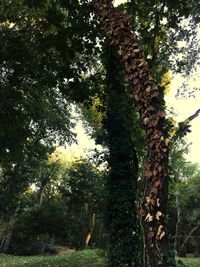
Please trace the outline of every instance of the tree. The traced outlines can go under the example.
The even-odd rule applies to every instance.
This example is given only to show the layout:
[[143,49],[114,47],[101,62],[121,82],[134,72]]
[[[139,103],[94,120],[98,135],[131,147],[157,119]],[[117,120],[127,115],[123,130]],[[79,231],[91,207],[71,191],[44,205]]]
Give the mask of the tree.
[[[111,3],[106,2],[98,3],[94,1],[94,5],[98,13],[100,19],[104,26],[104,28],[109,37],[115,45],[120,45],[120,52],[124,61],[127,74],[127,80],[133,84],[135,88],[134,94],[133,96],[138,104],[142,122],[148,137],[148,158],[145,169],[145,174],[147,178],[147,183],[143,205],[143,223],[145,234],[146,244],[148,252],[147,264],[154,266],[158,265],[159,257],[155,258],[155,250],[159,256],[162,252],[163,254],[162,258],[166,267],[170,256],[166,236],[165,229],[164,216],[166,207],[167,169],[167,156],[168,146],[164,119],[165,115],[163,111],[158,89],[157,89],[154,81],[151,77],[148,70],[148,65],[144,56],[139,47],[138,41],[135,36],[131,32],[129,19],[126,15],[119,12],[114,9]],[[161,146],[160,139],[162,139],[162,144]],[[171,266],[176,265],[173,262]]]
[[8,251],[18,255],[35,255],[42,254],[44,249],[47,244],[55,245],[55,242],[62,243],[68,226],[67,223],[67,215],[66,210],[62,202],[58,201],[59,200],[49,202],[44,201],[42,206],[34,205],[34,196],[32,196],[33,192],[26,195],[26,201],[24,198],[24,204],[28,199],[29,203],[23,210],[19,215],[14,228],[11,243]]
[[[175,187],[173,191],[176,197],[177,222],[175,237],[176,248],[180,256],[186,256],[187,249],[187,245],[193,238],[195,245],[195,240],[194,233],[198,240],[198,236],[199,238],[198,230],[200,226],[199,220],[200,216],[199,207],[198,205],[199,201],[199,182],[198,184],[199,178],[199,166],[190,163],[186,163],[185,166],[183,164],[183,169],[182,176],[181,172],[176,183]],[[199,248],[197,244],[193,247],[198,253]]]
[[[78,249],[86,247],[96,242],[96,244],[100,243],[99,237],[100,239],[102,234],[103,215],[105,208],[105,200],[107,192],[105,185],[105,179],[106,177],[103,171],[98,170],[95,166],[85,159],[80,160],[76,161],[70,166],[68,168],[64,177],[63,178],[59,187],[59,190],[62,197],[63,201],[67,208],[68,218],[68,225],[70,225],[67,232],[69,245]],[[96,231],[98,236],[94,236]]]
[[114,47],[110,47],[106,44],[104,61],[106,72],[107,106],[106,118],[104,125],[107,133],[109,153],[109,160],[108,160],[110,171],[108,183],[107,217],[107,223],[109,239],[109,245],[108,249],[109,257],[109,266],[123,266],[123,264],[128,264],[128,266],[137,266],[140,264],[139,235],[139,225],[137,215],[137,194],[138,172],[138,161],[134,144],[133,139],[134,125],[133,127],[134,116],[134,112],[133,108],[130,104],[130,100],[122,79],[122,71],[118,57]]
[[[51,2],[45,1],[19,1],[12,3],[5,1],[1,1],[0,47],[1,63],[0,116],[1,125],[0,144],[0,155],[2,192],[1,197],[5,198],[5,191],[7,196],[12,202],[7,208],[15,205],[19,196],[28,186],[41,160],[46,160],[57,142],[61,143],[73,141],[73,135],[70,128],[72,127],[70,101],[75,100],[80,101],[83,97],[75,90],[85,91],[84,96],[88,94],[88,90],[80,90],[87,87],[81,76],[83,69],[87,72],[91,63],[91,57],[88,56],[93,48],[88,42],[88,39],[92,40],[93,33],[88,19],[83,23],[77,13],[78,9],[86,19],[89,11],[85,2],[74,1],[64,5],[62,1]],[[16,188],[14,196],[8,197],[7,192],[13,192]],[[11,184],[16,184],[16,187],[8,188]],[[86,52],[81,55],[82,50]],[[77,28],[77,19],[79,23]]]
[[116,10],[110,1],[93,1],[94,7],[107,35],[113,44],[119,47],[119,53],[124,63],[127,76],[126,80],[132,84],[134,88],[133,97],[138,106],[142,124],[146,132],[148,145],[148,152],[147,161],[145,167],[145,175],[147,180],[144,197],[141,210],[146,241],[145,243],[147,252],[146,255],[146,266],[158,266],[159,263],[162,266],[175,266],[175,262],[173,252],[170,248],[166,231],[166,226],[165,221],[169,179],[168,176],[168,159],[169,145],[170,141],[168,135],[164,109],[161,92],[156,85],[156,82],[150,74],[148,64],[143,52],[142,52],[136,35],[132,33],[128,16]]
[[[89,95],[87,84],[87,79],[82,79],[82,71],[89,72],[91,61],[90,54],[94,47],[95,39],[88,14],[90,10],[85,1],[71,1],[66,4],[61,1],[50,2],[45,0],[43,1],[17,1],[13,3],[6,1],[1,1],[0,46],[1,61],[0,92],[0,117],[1,121],[0,146],[0,166],[1,170],[0,187],[1,204],[0,209],[2,218],[9,221],[19,206],[21,195],[34,180],[42,161],[46,161],[58,142],[62,144],[66,142],[70,143],[74,140],[71,129],[73,125],[71,118],[70,101],[81,101],[84,96]],[[86,18],[83,23],[78,11]],[[93,45],[89,44],[88,39],[93,40]],[[81,53],[84,49],[85,53]]]
[[[11,179],[17,174],[24,175],[25,183],[19,183],[19,187],[26,186],[33,166],[28,165],[32,153],[38,151],[37,160],[42,154],[45,158],[54,145],[57,138],[67,132],[67,141],[71,141],[70,122],[64,111],[69,107],[67,101],[63,101],[63,96],[80,102],[86,99],[90,101],[94,93],[91,89],[91,65],[95,62],[91,57],[93,50],[98,51],[95,46],[97,44],[95,39],[98,28],[96,23],[93,19],[88,1],[35,1],[19,1],[13,5],[3,0],[1,31],[1,38],[6,40],[1,47],[3,67],[1,81],[2,86],[0,109],[3,118],[2,143],[3,153],[2,160],[4,184],[12,170],[15,157],[24,159],[24,162],[17,162]],[[163,93],[155,84],[160,82],[167,67],[161,67],[162,57],[167,61],[169,57],[166,53],[169,47],[163,46],[168,36],[161,22],[163,18],[167,19],[167,23],[174,22],[174,28],[178,28],[178,17],[190,11],[191,3],[184,6],[179,1],[175,1],[175,5],[171,5],[171,1],[155,1],[156,5],[150,5],[149,1],[142,1],[136,6],[138,10],[135,22],[133,13],[132,21],[135,26],[135,31],[142,35],[142,45],[150,58],[148,70],[147,62],[137,40],[130,30],[130,23],[127,17],[114,10],[108,1],[102,1],[103,5],[99,6],[98,1],[94,1],[104,17],[103,23],[108,29],[108,36],[112,38],[113,45],[120,44],[119,54],[124,58],[128,79],[136,89],[133,97],[138,104],[142,123],[146,131],[148,142],[148,160],[145,170],[148,178],[142,212],[148,247],[148,254],[150,260],[155,262],[148,264],[157,264],[159,260],[157,249],[157,242],[160,251],[164,252],[161,258],[167,265],[171,259],[169,253],[165,223],[168,177],[167,173],[168,157],[168,124],[165,119]],[[126,90],[118,80],[113,78],[113,74],[121,74],[118,68],[115,73],[113,63],[118,61],[116,55],[112,54],[111,58],[107,56],[109,63],[106,67],[108,94],[107,120],[104,125],[108,133],[108,142],[110,150],[110,164],[111,168],[110,185],[115,182],[116,191],[111,189],[112,197],[122,189],[114,180],[117,175],[120,182],[126,180],[126,186],[131,184],[127,198],[131,201],[135,200],[135,194],[131,194],[131,189],[136,188],[136,179],[132,180],[126,177],[133,175],[133,169],[137,170],[136,154],[132,144],[129,148],[128,143],[132,143],[132,131],[127,124],[132,122],[131,116],[123,119],[124,114],[120,114],[116,106],[116,94],[124,105],[123,112],[127,113],[131,112]],[[132,251],[123,252],[119,256],[128,255],[126,259],[116,259],[119,264],[131,264]],[[6,123],[14,123],[16,119],[19,132],[19,141],[10,127],[7,132]],[[149,11],[145,7],[146,2],[151,9],[150,19],[142,20],[140,15]],[[130,205],[128,212],[135,221],[136,215],[136,204]],[[114,127],[116,122],[122,141],[118,137]],[[156,81],[151,78],[149,70],[153,71]],[[9,164],[7,164],[7,154],[11,154]],[[198,5],[194,3],[194,13],[195,15]],[[45,186],[45,183],[41,183],[41,192]],[[118,226],[123,228],[122,218]],[[124,177],[118,175],[123,169]],[[7,145],[6,141],[7,135],[10,139]],[[109,10],[113,16],[110,21]],[[108,4],[108,11],[103,10]],[[149,30],[147,35],[141,33]],[[119,160],[122,165],[119,171]],[[114,233],[119,232],[116,226]],[[133,229],[133,221],[129,225]],[[159,50],[165,51],[158,55]],[[150,37],[149,42],[149,46],[146,41]],[[134,167],[129,164],[133,161]],[[7,115],[11,114],[8,121]],[[128,136],[123,136],[125,131]],[[119,159],[119,155],[125,156]],[[50,179],[42,179],[48,182]],[[127,236],[131,236],[130,230]],[[63,123],[66,118],[67,124]],[[172,19],[168,20],[170,14]],[[123,207],[119,205],[118,210]],[[132,208],[134,215],[130,212]],[[11,45],[15,42],[16,46]],[[126,218],[126,214],[122,214]]]
[[109,149],[105,157],[108,163],[109,174],[109,178],[107,182],[108,192],[106,222],[109,237],[108,242],[108,255],[110,265],[118,265],[128,261],[130,265],[138,265],[141,258],[139,255],[141,251],[139,236],[139,222],[137,214],[137,210],[138,204],[137,200],[138,192],[138,157],[142,158],[144,147],[144,135],[138,122],[138,115],[133,106],[129,98],[130,88],[123,83],[123,68],[114,47],[109,48],[108,40],[102,43],[102,54],[99,56],[101,61],[102,66],[100,70],[100,74],[98,74],[98,69],[94,69],[97,75],[101,75],[98,79],[99,90],[93,100],[92,106],[87,106],[83,108],[83,116],[90,124],[86,123],[86,129],[91,136],[95,138],[96,142]]

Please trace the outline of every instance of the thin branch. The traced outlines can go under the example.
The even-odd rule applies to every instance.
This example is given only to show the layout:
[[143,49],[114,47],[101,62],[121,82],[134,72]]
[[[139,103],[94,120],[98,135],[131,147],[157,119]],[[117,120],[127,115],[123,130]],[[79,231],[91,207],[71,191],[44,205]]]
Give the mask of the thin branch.
[[185,121],[190,122],[197,117],[198,117],[198,116],[200,113],[200,107],[194,114],[189,117],[187,117],[189,118]]
[[178,123],[179,125],[175,133],[172,137],[171,140],[171,144],[175,142],[179,137],[182,133],[187,132],[187,131],[191,125],[190,125],[192,120],[193,120],[199,116],[200,112],[200,107],[194,114],[190,116],[185,120],[181,122]]
[[192,229],[187,236],[184,241],[180,248],[180,249],[185,247],[187,243],[193,234],[194,233],[197,231],[200,226],[200,220],[197,225],[194,227]]

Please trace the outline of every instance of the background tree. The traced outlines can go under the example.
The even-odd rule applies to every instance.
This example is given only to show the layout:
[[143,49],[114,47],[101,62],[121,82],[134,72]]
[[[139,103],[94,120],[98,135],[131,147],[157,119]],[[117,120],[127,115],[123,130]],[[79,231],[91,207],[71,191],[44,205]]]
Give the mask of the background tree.
[[68,222],[71,226],[68,231],[69,231],[68,235],[69,237],[71,246],[75,246],[77,248],[84,248],[88,246],[96,243],[96,245],[101,243],[102,233],[102,228],[104,224],[104,215],[106,191],[105,182],[106,177],[103,171],[99,170],[89,162],[83,159],[74,163],[70,167],[67,171],[65,178],[59,186],[61,194],[68,208]]
[[[177,177],[175,185],[172,191],[174,195],[174,199],[173,204],[171,211],[176,210],[176,219],[175,217],[176,225],[176,232],[172,231],[175,236],[175,247],[179,255],[185,257],[188,248],[198,256],[199,254],[198,240],[199,236],[198,230],[200,225],[199,223],[198,194],[199,167],[197,165],[185,162],[187,163],[182,164],[182,170]],[[174,219],[173,215],[170,217]]]
[[34,2],[30,1],[18,1],[13,3],[1,1],[1,15],[0,34],[1,74],[0,81],[1,85],[0,94],[1,101],[0,105],[1,137],[0,143],[1,191],[1,217],[9,219],[10,214],[15,213],[21,195],[33,180],[41,161],[45,161],[57,143],[73,142],[73,135],[70,129],[73,124],[71,120],[69,98],[75,99],[76,94],[75,89],[81,86],[75,86],[72,92],[73,84],[83,85],[80,75],[83,68],[88,70],[90,61],[85,52],[81,59],[80,54],[84,49],[91,51],[92,47],[84,41],[83,34],[89,36],[88,19],[84,27],[84,32],[78,27],[77,34],[71,35],[73,28],[74,32],[79,18],[79,25],[84,26],[77,13],[77,8],[81,9],[86,19],[89,10],[79,2],[69,3],[65,7],[61,1],[52,3],[45,1]]

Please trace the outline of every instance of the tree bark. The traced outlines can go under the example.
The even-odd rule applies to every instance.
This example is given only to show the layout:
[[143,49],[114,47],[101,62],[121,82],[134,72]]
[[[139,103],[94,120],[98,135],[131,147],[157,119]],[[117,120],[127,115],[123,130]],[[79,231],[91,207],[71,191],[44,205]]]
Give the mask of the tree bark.
[[160,266],[167,267],[172,267],[176,266],[174,253],[171,249],[169,244],[166,226],[166,212],[168,193],[168,185],[169,181],[168,172],[168,154],[169,140],[167,134],[167,124],[165,118],[165,113],[163,110],[163,103],[161,95],[155,81],[150,74],[148,64],[143,51],[141,50],[138,39],[131,29],[131,22],[127,14],[121,12],[113,7],[112,1],[108,0],[93,0],[92,2],[96,13],[111,43],[119,48],[118,52],[125,66],[126,76],[126,81],[133,85],[134,90],[132,97],[137,104],[140,115],[141,121],[146,133],[148,146],[147,159],[145,166],[146,185],[144,195],[144,199],[142,204],[141,213],[145,237],[147,251],[146,256],[146,266],[151,267],[156,267]]

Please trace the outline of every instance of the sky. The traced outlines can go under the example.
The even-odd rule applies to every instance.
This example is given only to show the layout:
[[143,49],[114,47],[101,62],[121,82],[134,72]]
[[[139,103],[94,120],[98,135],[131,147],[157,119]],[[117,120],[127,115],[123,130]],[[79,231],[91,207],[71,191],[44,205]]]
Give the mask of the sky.
[[128,1],[126,0],[116,0],[114,1],[114,5],[116,5],[116,6],[122,3],[124,3]]
[[[183,121],[196,112],[200,107],[200,91],[198,91],[191,97],[180,97],[182,96],[176,97],[178,87],[179,89],[184,81],[184,79],[179,75],[175,75],[172,80],[172,81],[169,93],[165,98],[166,102],[168,108],[173,108],[176,114],[175,118],[177,122],[179,122]],[[200,165],[200,114],[198,117],[194,119],[191,123],[191,133],[188,133],[185,139],[186,139],[188,143],[191,143],[190,148],[189,154],[186,157],[188,161],[191,161],[195,163],[198,162]],[[192,78],[189,82],[189,87],[191,91],[193,89],[191,88],[199,87],[200,81],[200,76],[198,75],[200,72],[200,67],[197,71],[197,76],[198,74],[196,81],[192,81],[194,80]]]
[[[179,75],[174,75],[171,82],[171,86],[168,94],[165,99],[168,109],[173,108],[176,114],[175,119],[178,122],[184,121],[187,118],[193,114],[196,110],[200,108],[200,91],[196,92],[194,96],[189,98],[177,97],[176,96],[178,88],[180,88],[184,81],[184,79]],[[67,152],[73,154],[73,157],[80,157],[80,155],[86,156],[90,150],[96,148],[101,151],[101,146],[95,146],[95,141],[88,137],[84,129],[81,121],[79,121],[76,126],[74,130],[77,134],[77,144],[73,144],[71,147],[67,147]],[[188,143],[191,143],[189,152],[186,156],[187,160],[196,163],[196,162],[200,164],[200,136],[199,138],[200,130],[200,114],[191,124],[191,133],[188,133],[186,139]],[[189,85],[191,90],[195,87],[199,87],[200,81],[200,75],[195,75],[197,76],[196,81],[190,78]],[[117,5],[126,2],[126,0],[115,0],[114,4]],[[200,67],[197,71],[197,73],[200,73]]]

